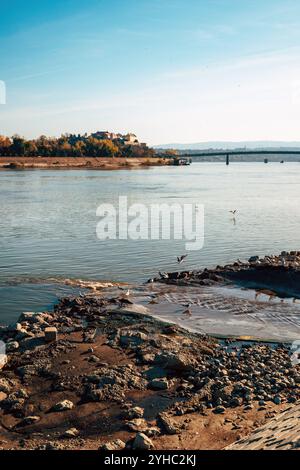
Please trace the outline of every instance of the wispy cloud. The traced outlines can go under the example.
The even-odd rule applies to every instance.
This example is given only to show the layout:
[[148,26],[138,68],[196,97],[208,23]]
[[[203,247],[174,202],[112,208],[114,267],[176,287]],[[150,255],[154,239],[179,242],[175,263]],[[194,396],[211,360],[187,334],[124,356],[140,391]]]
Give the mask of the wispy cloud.
[[16,82],[29,80],[53,74],[67,70],[67,68],[65,67],[54,67],[54,68],[47,70],[30,74],[13,77],[8,81],[10,82]]
[[218,38],[224,36],[231,36],[236,34],[236,30],[231,26],[226,24],[216,24],[218,25],[213,25],[209,27],[202,27],[190,30],[184,32],[185,36],[187,33],[192,39],[197,40],[210,40],[216,38]]
[[223,70],[237,70],[250,68],[270,64],[287,64],[293,62],[300,61],[300,47],[296,47],[286,49],[269,51],[255,54],[251,54],[236,58],[208,61],[203,65],[195,67],[189,67],[172,70],[161,75],[160,79],[170,79],[194,77],[200,76],[208,71],[215,70],[216,73]]

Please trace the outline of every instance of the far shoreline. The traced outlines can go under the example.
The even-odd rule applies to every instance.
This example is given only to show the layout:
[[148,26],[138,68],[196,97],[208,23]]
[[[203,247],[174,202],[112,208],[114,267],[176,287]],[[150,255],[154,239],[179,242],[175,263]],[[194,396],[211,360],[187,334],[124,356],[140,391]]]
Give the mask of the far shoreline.
[[157,157],[137,157],[133,158],[115,157],[111,158],[95,157],[34,157],[4,156],[0,156],[0,169],[21,169],[74,169],[78,168],[83,169],[98,169],[109,170],[130,169],[157,166],[165,166],[170,165],[173,163],[172,159],[168,159]]

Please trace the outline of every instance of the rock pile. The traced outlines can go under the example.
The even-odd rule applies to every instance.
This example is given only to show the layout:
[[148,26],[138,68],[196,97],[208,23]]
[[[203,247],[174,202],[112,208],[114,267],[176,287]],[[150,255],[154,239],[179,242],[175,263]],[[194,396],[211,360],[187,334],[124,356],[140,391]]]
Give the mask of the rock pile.
[[[0,338],[7,343],[8,362],[0,373],[0,418],[6,422],[6,429],[20,433],[43,436],[38,440],[26,440],[27,445],[36,448],[79,448],[85,445],[86,440],[98,438],[97,447],[114,450],[126,446],[135,449],[151,449],[162,436],[173,436],[184,433],[188,425],[188,417],[178,425],[178,417],[211,413],[217,417],[231,410],[248,413],[255,409],[267,410],[271,407],[280,407],[297,402],[300,398],[300,366],[291,364],[289,348],[283,345],[243,344],[233,347],[229,340],[225,345],[212,338],[191,333],[173,325],[168,325],[142,313],[140,307],[125,299],[102,297],[80,297],[63,299],[53,313],[23,313],[17,323],[1,329]],[[56,328],[55,341],[48,343],[45,339],[45,328]],[[104,445],[103,436],[112,435],[117,435]],[[53,420],[57,424],[49,426],[48,420]]]
[[280,255],[270,255],[262,257],[256,256],[250,257],[248,261],[242,261],[238,260],[234,263],[223,266],[219,265],[212,269],[206,269],[199,271],[188,271],[164,273],[160,273],[159,277],[151,280],[148,282],[158,282],[170,284],[210,286],[223,284],[234,283],[258,289],[271,289],[273,293],[283,297],[291,297],[300,298],[300,251],[295,251],[287,252],[283,251]]

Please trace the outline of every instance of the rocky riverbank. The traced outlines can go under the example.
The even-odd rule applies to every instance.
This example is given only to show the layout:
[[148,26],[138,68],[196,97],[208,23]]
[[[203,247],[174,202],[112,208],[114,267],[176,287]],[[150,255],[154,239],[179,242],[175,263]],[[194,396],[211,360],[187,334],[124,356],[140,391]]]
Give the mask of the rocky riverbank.
[[165,273],[161,273],[154,281],[180,285],[205,286],[224,285],[233,284],[251,289],[256,289],[258,293],[264,293],[270,297],[277,296],[282,298],[289,297],[300,298],[300,251],[284,252],[277,256],[273,255],[263,257],[253,256],[247,261],[242,261],[238,260],[234,263],[223,266],[218,265],[215,269],[206,269],[199,271],[186,271]]
[[0,371],[0,445],[2,449],[112,449],[222,449],[247,435],[281,411],[299,401],[300,366],[291,362],[289,345],[280,344],[267,345],[263,343],[234,343],[230,340],[222,341],[203,335],[192,333],[175,325],[162,322],[148,315],[147,307],[135,303],[120,289],[119,295],[95,294],[62,300],[52,313],[23,313],[15,324],[0,329],[0,339],[6,343],[7,362]]

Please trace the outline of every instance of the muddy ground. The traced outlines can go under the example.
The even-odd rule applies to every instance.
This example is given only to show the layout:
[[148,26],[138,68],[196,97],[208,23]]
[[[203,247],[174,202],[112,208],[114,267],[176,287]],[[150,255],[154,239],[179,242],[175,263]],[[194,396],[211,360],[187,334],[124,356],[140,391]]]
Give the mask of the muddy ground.
[[[7,361],[0,373],[0,449],[97,449],[101,448],[112,449],[222,449],[247,435],[281,411],[300,401],[300,368],[291,362],[289,345],[256,343],[248,344],[241,342],[237,345],[229,340],[222,342],[205,335],[195,334],[172,324],[166,323],[147,315],[145,306],[134,303],[121,289],[120,294],[112,296],[100,294],[63,299],[53,312],[40,314],[23,313],[17,323],[0,329],[0,339],[7,344]],[[48,327],[57,328],[58,336],[48,343],[46,339]]]

